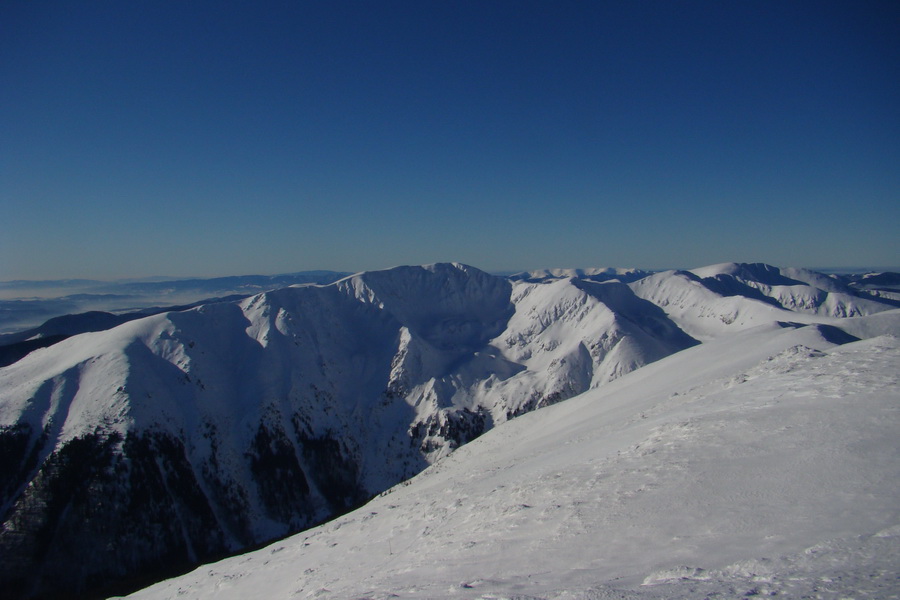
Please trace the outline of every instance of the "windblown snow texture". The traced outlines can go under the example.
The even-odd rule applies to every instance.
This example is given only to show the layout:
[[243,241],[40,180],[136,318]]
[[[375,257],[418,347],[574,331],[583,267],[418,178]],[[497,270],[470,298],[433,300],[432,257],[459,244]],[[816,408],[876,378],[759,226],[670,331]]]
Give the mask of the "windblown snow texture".
[[885,311],[893,307],[849,288],[825,289],[819,275],[727,266],[638,277],[633,271],[559,272],[506,280],[457,263],[358,274],[326,286],[290,287],[231,302],[221,302],[134,320],[109,330],[73,336],[0,370],[0,508],[2,512],[0,581],[15,598],[109,589],[115,582],[164,574],[300,530],[342,513],[409,477],[511,418],[603,386],[643,366],[707,341],[762,323],[815,323],[816,334],[834,344],[864,337],[892,320],[840,329],[847,315]]

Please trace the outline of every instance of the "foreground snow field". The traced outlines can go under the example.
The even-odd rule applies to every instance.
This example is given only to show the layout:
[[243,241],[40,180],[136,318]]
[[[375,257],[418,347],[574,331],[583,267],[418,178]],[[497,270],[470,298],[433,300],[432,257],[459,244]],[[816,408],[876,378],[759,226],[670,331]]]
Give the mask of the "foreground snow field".
[[234,557],[132,594],[135,599],[207,598],[468,599],[743,598],[756,595],[792,598],[900,598],[900,340],[900,313],[896,310],[846,322],[845,331],[869,338],[837,346],[834,330],[816,325],[776,323],[756,327],[679,352],[579,396],[504,423],[352,513],[249,554]]

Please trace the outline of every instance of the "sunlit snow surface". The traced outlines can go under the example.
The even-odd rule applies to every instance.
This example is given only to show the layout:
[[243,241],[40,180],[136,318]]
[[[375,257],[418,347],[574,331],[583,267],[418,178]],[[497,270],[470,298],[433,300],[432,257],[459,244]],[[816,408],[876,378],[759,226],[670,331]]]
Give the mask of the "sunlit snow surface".
[[[337,599],[388,598],[542,599],[811,597],[816,599],[900,597],[900,341],[889,334],[835,347],[817,328],[771,324],[749,329],[685,350],[567,401],[511,420],[463,447],[403,485],[395,487],[353,513],[260,550],[216,563],[134,594],[133,598],[333,598]],[[896,332],[900,313],[892,311],[855,322],[857,336],[869,329]]]

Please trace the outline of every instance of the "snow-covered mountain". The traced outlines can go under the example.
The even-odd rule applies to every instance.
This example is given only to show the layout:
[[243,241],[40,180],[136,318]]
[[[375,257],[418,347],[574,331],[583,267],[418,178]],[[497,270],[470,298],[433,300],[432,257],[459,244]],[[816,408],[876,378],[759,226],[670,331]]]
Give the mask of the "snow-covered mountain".
[[789,310],[838,317],[848,317],[864,315],[883,310],[884,299],[870,296],[867,292],[853,289],[845,282],[836,276],[829,276],[805,269],[793,268],[778,268],[763,264],[727,263],[694,270],[693,273],[709,283],[714,281],[735,293],[747,293],[739,286],[746,286],[757,290],[777,305]]
[[[570,400],[504,424],[350,514],[257,551],[216,563],[134,594],[135,600],[264,598],[610,600],[776,597],[783,598],[893,598],[900,592],[900,503],[900,378],[900,310],[878,324],[895,334],[835,346],[817,325],[767,324],[681,352]],[[849,326],[860,331],[871,329],[864,317]]]
[[169,307],[174,311],[177,305],[191,304],[206,299],[240,295],[246,296],[293,285],[309,283],[324,284],[333,282],[351,274],[331,271],[306,271],[289,274],[232,276],[202,279],[182,279],[167,277],[139,280],[100,281],[88,280],[0,281],[0,344],[4,343],[3,337],[7,334],[15,334],[27,329],[36,327],[46,320],[61,316],[94,311],[133,312],[154,307]]
[[[508,419],[601,387],[639,368],[714,338],[717,344],[742,329],[779,322],[816,323],[806,329],[829,345],[869,336],[894,323],[892,305],[807,275],[756,265],[719,266],[687,272],[667,272],[629,281],[585,272],[507,279],[455,263],[362,273],[325,286],[303,285],[131,321],[108,330],[78,335],[31,354],[0,371],[0,509],[2,513],[0,582],[20,597],[96,588],[115,580],[163,573],[298,531],[343,512],[415,474]],[[787,301],[783,288],[792,288],[792,298],[826,297],[815,306]],[[845,315],[881,313],[861,324]]]
[[570,268],[544,269],[518,273],[510,275],[510,279],[516,281],[529,281],[533,282],[564,278],[573,278],[584,279],[598,282],[616,280],[626,283],[637,280],[650,275],[651,271],[629,268],[618,268],[603,267],[586,269]]
[[784,269],[762,264],[727,263],[686,271],[670,271],[654,274],[629,284],[637,295],[658,305],[685,331],[699,340],[704,341],[735,331],[778,320],[792,320],[806,323],[820,321],[819,317],[841,318],[869,315],[899,307],[900,303],[887,298],[879,298],[863,290],[854,290],[837,278],[803,269]]

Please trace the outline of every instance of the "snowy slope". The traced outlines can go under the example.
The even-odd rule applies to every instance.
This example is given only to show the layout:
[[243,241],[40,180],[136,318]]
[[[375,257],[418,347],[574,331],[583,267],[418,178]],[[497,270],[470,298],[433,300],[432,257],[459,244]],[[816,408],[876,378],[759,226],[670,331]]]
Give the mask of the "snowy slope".
[[784,309],[760,290],[773,281],[768,267],[752,283],[717,272],[705,278],[689,272],[667,272],[629,283],[565,276],[513,281],[458,264],[439,264],[357,274],[326,286],[287,287],[233,302],[223,302],[139,319],[105,331],[74,336],[0,370],[0,553],[13,558],[0,562],[0,582],[19,597],[62,590],[82,590],[136,575],[158,575],[298,531],[340,514],[418,472],[506,420],[614,383],[629,373],[708,340],[722,340],[753,326],[780,323],[814,323],[808,330],[830,345],[890,331],[895,319],[889,305],[874,303],[881,312],[862,321]]
[[[750,596],[838,598],[889,598],[900,594],[900,413],[900,343],[895,336],[883,336],[835,347],[817,326],[765,325],[678,353],[573,399],[508,422],[467,445],[402,486],[397,486],[351,514],[260,550],[213,564],[132,595],[136,598],[478,598],[744,598]],[[900,313],[892,311],[878,325],[898,333]]]
[[854,289],[868,294],[878,300],[885,300],[900,304],[900,273],[894,272],[881,272],[879,273],[871,272],[869,273],[846,276],[848,286]]
[[[527,366],[527,371],[496,389],[509,398],[541,394],[543,406],[550,397],[565,398],[610,381],[637,368],[698,342],[683,332],[656,306],[636,296],[629,287],[618,282],[597,283],[574,279],[562,279],[541,283],[517,283],[513,289],[513,301],[517,309],[506,330],[495,343],[509,361]],[[520,405],[512,413],[523,412]],[[513,385],[519,389],[509,389]]]
[[[652,304],[638,298],[624,284],[562,280],[541,284],[512,282],[460,264],[444,264],[362,273],[329,285],[284,288],[235,302],[225,302],[135,320],[109,330],[75,336],[0,370],[0,442],[8,450],[0,484],[3,519],[0,549],[17,558],[0,566],[0,579],[17,581],[24,596],[47,586],[86,587],[88,576],[111,580],[161,564],[171,569],[299,530],[341,512],[408,477],[507,418],[565,399],[695,343]],[[78,547],[79,563],[72,562],[73,547]]]
[[660,306],[673,321],[686,332],[702,341],[747,328],[778,320],[838,323],[841,318],[869,315],[895,308],[893,304],[880,301],[866,294],[860,295],[835,278],[803,269],[782,269],[762,264],[727,263],[686,271],[668,271],[654,274],[629,284],[638,296]]
[[747,295],[740,287],[746,286],[760,292],[779,306],[789,310],[832,317],[849,317],[866,315],[885,310],[892,307],[864,292],[855,291],[835,276],[831,276],[800,268],[780,268],[760,263],[751,264],[741,263],[726,263],[691,270],[709,285],[714,282]]
[[701,278],[688,271],[667,271],[650,276],[630,284],[636,295],[657,305],[685,331],[699,340],[706,341],[730,333],[779,320],[798,320],[804,317],[767,302],[756,296],[750,297],[743,295],[726,295],[709,287]]

